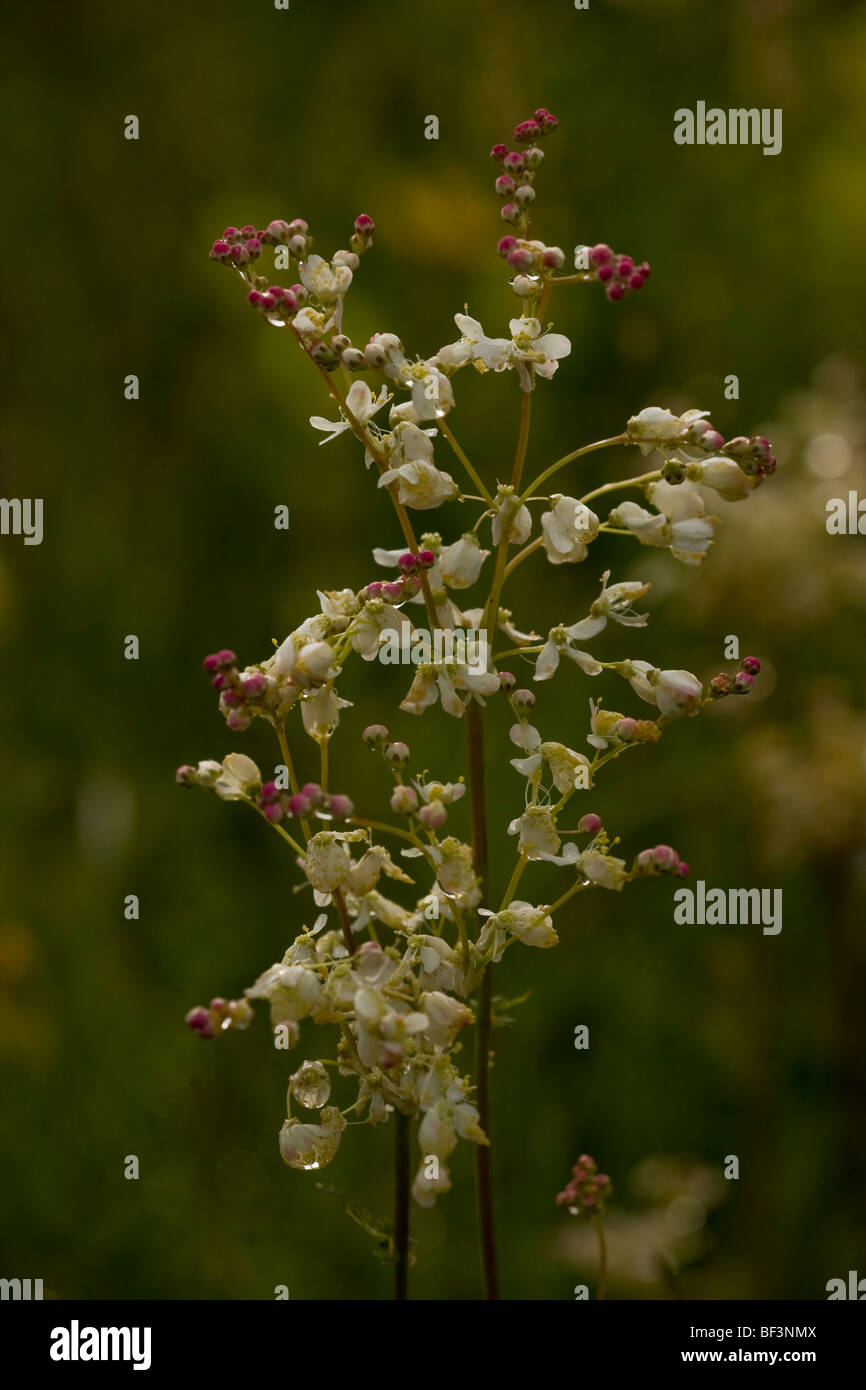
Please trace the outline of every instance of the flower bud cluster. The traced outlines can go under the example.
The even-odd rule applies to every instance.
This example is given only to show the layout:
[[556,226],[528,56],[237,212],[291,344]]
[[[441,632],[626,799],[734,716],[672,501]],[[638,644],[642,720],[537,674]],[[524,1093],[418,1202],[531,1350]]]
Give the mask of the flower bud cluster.
[[204,657],[203,668],[212,676],[211,685],[219,694],[219,708],[226,720],[227,727],[236,732],[245,731],[250,725],[255,715],[275,717],[284,714],[300,693],[291,683],[282,684],[273,677],[256,668],[238,671],[236,654],[228,648]]
[[291,794],[279,788],[273,780],[263,783],[257,802],[258,807],[270,822],[278,823],[289,817],[305,817],[313,815],[324,820],[344,819],[352,815],[355,806],[348,796],[343,794],[329,794],[317,783],[306,783],[297,793]]
[[599,243],[591,247],[580,246],[575,249],[575,265],[578,270],[589,270],[590,278],[604,285],[606,297],[612,301],[621,300],[627,292],[638,292],[652,273],[647,261],[638,265],[630,255],[615,253],[607,243]]
[[213,998],[208,1007],[196,1006],[188,1011],[184,1020],[188,1027],[203,1040],[212,1039],[220,1033],[233,1028],[244,1030],[249,1027],[254,1017],[254,1010],[246,999],[228,1000],[221,998]]
[[525,225],[526,211],[536,197],[534,186],[535,173],[543,161],[544,153],[535,143],[557,128],[558,120],[545,108],[539,108],[529,120],[518,123],[513,133],[515,143],[525,148],[509,151],[507,144],[499,143],[493,146],[490,152],[492,158],[502,165],[502,172],[495,180],[495,191],[502,201],[501,216],[506,222]]
[[572,1169],[572,1176],[563,1191],[556,1196],[556,1205],[566,1206],[571,1215],[588,1218],[603,1216],[612,1193],[612,1183],[607,1174],[597,1172],[597,1164],[591,1156],[582,1154]]
[[663,875],[681,877],[689,876],[690,870],[689,865],[680,859],[676,851],[669,845],[662,844],[643,850],[635,858],[631,872],[633,876]]
[[746,694],[755,687],[755,679],[761,668],[760,660],[756,657],[748,656],[741,661],[740,668],[735,674],[721,673],[711,679],[708,685],[708,690],[711,697],[716,699],[733,694]]

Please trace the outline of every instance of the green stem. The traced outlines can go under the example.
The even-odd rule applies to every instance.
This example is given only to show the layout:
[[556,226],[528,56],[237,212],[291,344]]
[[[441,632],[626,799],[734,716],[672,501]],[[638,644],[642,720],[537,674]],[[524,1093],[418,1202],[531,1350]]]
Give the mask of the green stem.
[[[571,452],[557,460],[533,480],[521,497],[521,502],[525,502],[526,498],[530,496],[550,477],[570,462],[577,458],[606,447],[626,443],[626,435],[622,434],[589,444]],[[597,495],[593,493],[589,496]]]
[[599,1273],[597,1295],[597,1300],[603,1300],[605,1296],[607,1273],[607,1248],[603,1225],[603,1219],[599,1217],[594,1220],[599,1246]]
[[488,505],[492,505],[492,498],[488,490],[466,454],[459,444],[450,428],[443,418],[438,421],[439,428],[478,489],[482,498]]
[[625,488],[640,486],[647,482],[659,480],[662,476],[661,471],[657,470],[645,474],[605,484],[587,494],[579,500],[584,503],[609,492]]

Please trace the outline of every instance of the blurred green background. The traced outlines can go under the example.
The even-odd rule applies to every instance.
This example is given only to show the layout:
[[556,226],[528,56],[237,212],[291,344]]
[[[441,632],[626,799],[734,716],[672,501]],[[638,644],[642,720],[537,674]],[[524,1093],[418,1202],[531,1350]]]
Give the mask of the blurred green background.
[[[520,626],[578,619],[605,568],[653,581],[646,632],[608,631],[593,650],[715,674],[729,633],[766,662],[757,697],[725,703],[608,770],[593,801],[628,853],[667,840],[709,885],[783,887],[785,928],[675,926],[669,880],[579,898],[554,955],[514,949],[498,971],[497,991],[532,995],[497,1039],[494,1096],[495,1167],[505,1296],[563,1300],[594,1274],[591,1248],[553,1201],[582,1149],[613,1176],[611,1295],[624,1298],[824,1298],[826,1280],[864,1266],[864,1031],[864,538],[826,535],[825,500],[866,486],[863,376],[865,6],[824,0],[593,0],[589,9],[503,0],[416,6],[291,0],[291,9],[185,0],[182,6],[91,4],[7,16],[1,106],[6,142],[1,493],[45,498],[44,544],[0,540],[3,770],[0,926],[0,1034],[4,1079],[0,1274],[41,1278],[57,1298],[269,1298],[284,1283],[294,1299],[388,1297],[388,1274],[337,1205],[280,1162],[276,1141],[289,1066],[259,1017],[252,1031],[203,1047],[182,1025],[186,1008],[215,994],[235,995],[284,950],[310,908],[278,839],[242,810],[174,786],[175,765],[242,749],[267,766],[276,760],[264,727],[229,736],[199,666],[203,654],[226,644],[252,662],[315,609],[315,588],[358,587],[373,577],[370,547],[400,543],[386,503],[347,438],[319,450],[307,416],[328,411],[313,372],[245,306],[240,285],[206,255],[224,225],[305,216],[323,254],[345,245],[359,210],[376,218],[376,240],[346,304],[354,339],[389,329],[424,356],[456,336],[451,316],[465,305],[496,335],[515,306],[493,248],[501,230],[487,149],[541,103],[561,118],[539,179],[536,232],[553,245],[602,240],[653,264],[648,288],[616,306],[591,289],[562,290],[551,309],[574,352],[536,396],[530,467],[618,429],[644,404],[708,408],[723,434],[766,432],[781,458],[777,476],[746,503],[712,507],[724,520],[715,549],[699,571],[625,541],[600,539],[584,567],[527,563],[510,595]],[[462,728],[436,709],[419,722],[397,711],[406,672],[357,666],[340,691],[354,702],[331,748],[334,780],[370,815],[386,807],[387,785],[358,736],[365,722],[382,718],[438,777],[462,772]],[[414,1297],[477,1298],[471,1152],[460,1146],[451,1194],[412,1218],[419,1248]],[[520,398],[515,377],[460,374],[452,426],[489,481],[509,468]],[[697,103],[784,109],[784,152],[674,145],[673,111]],[[326,1180],[375,1213],[389,1210],[390,1132],[349,1129]],[[522,803],[503,707],[494,701],[488,723],[494,884],[502,886],[512,852],[503,831]],[[545,735],[583,748],[590,694],[625,701],[615,677],[591,684],[572,666],[540,693],[536,714]],[[565,491],[622,474],[637,456],[610,453],[562,475]],[[522,887],[538,902],[557,894],[555,870],[532,869]],[[327,1052],[309,1024],[290,1065]],[[302,773],[315,776],[314,746],[296,734]],[[428,521],[455,535],[462,519],[455,506]],[[728,1154],[740,1156],[740,1181],[719,1180]],[[573,1050],[576,1024],[590,1025],[590,1052]],[[291,531],[274,531],[273,508],[291,507]],[[126,374],[140,375],[141,400],[124,400]],[[124,116],[140,117],[139,142],[123,139]],[[140,637],[140,661],[122,659],[128,633]],[[128,893],[140,895],[140,921],[123,919]],[[139,1156],[141,1179],[124,1180],[125,1155]],[[426,115],[439,115],[439,141],[422,138]],[[722,381],[734,372],[741,398],[725,401]]]

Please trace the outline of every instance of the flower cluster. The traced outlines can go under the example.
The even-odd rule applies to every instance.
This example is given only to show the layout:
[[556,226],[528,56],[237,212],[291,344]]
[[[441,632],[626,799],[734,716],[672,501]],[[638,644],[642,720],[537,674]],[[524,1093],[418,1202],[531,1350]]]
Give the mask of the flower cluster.
[[556,1204],[567,1208],[570,1214],[589,1219],[602,1217],[612,1193],[612,1183],[607,1174],[597,1172],[597,1163],[590,1155],[581,1154],[572,1170],[572,1175],[564,1189],[556,1196]]
[[[563,286],[597,281],[612,301],[643,287],[650,269],[602,243],[577,250],[575,274],[563,274],[565,253],[529,235],[541,141],[558,123],[543,107],[514,129],[515,149],[493,147],[503,217],[513,230],[498,242],[522,310],[494,337],[467,310],[453,316],[460,335],[427,355],[412,355],[396,332],[379,331],[357,346],[343,327],[345,302],[375,227],[366,213],[356,218],[349,246],[327,258],[316,254],[304,219],[227,229],[210,254],[241,277],[251,305],[302,349],[331,400],[328,414],[309,417],[322,445],[350,439],[393,509],[392,529],[371,552],[388,577],[345,576],[344,587],[318,591],[318,609],[299,621],[262,660],[242,669],[233,650],[222,649],[203,661],[229,730],[242,733],[259,717],[277,737],[281,762],[273,779],[242,753],[182,766],[176,779],[249,807],[290,847],[297,891],[313,895],[312,926],[299,905],[285,953],[234,1000],[215,999],[187,1014],[188,1025],[203,1039],[249,1025],[255,1003],[266,1005],[277,1047],[296,1047],[303,1025],[332,1030],[321,1059],[305,1060],[292,1071],[278,1147],[289,1166],[316,1170],[333,1160],[349,1121],[384,1124],[394,1116],[415,1117],[422,1160],[412,1190],[425,1207],[450,1186],[449,1160],[460,1139],[482,1148],[489,1144],[480,1083],[461,1068],[461,1031],[491,1006],[479,992],[491,966],[515,945],[550,950],[576,929],[570,900],[585,890],[622,891],[640,878],[690,872],[675,850],[663,844],[642,850],[628,863],[595,811],[573,816],[572,797],[594,787],[605,764],[633,749],[654,747],[671,722],[698,714],[723,694],[748,692],[761,663],[749,657],[735,676],[717,675],[706,685],[693,672],[611,654],[606,645],[620,633],[646,626],[648,615],[635,607],[651,587],[638,579],[611,583],[609,570],[583,616],[538,634],[519,622],[502,599],[516,569],[534,555],[554,568],[585,563],[600,535],[624,535],[696,565],[711,546],[716,520],[705,511],[705,489],[735,501],[753,491],[776,466],[766,439],[741,436],[726,442],[700,411],[643,410],[610,438],[569,451],[530,480],[525,477],[531,396],[540,380],[551,381],[572,346],[546,319],[548,302]],[[439,778],[383,722],[366,726],[362,739],[378,757],[393,821],[372,818],[368,787],[349,795],[330,791],[331,745],[350,702],[341,695],[353,660],[374,663],[398,633],[409,636],[413,673],[392,700],[405,715],[419,716],[436,706],[467,723],[472,750],[468,782],[456,766]],[[509,828],[516,854],[507,887],[498,899],[484,879],[486,856],[479,834],[482,708],[490,701],[517,752],[510,764],[522,780]],[[461,369],[492,376],[520,407],[518,445],[506,477],[490,477],[467,456],[452,429]],[[652,718],[608,709],[600,696],[590,701],[583,752],[572,722],[549,736],[529,720],[538,698],[509,669],[512,657],[529,664],[535,684],[559,678],[625,681]],[[570,495],[549,482],[573,461],[602,448],[634,447],[662,453],[663,467]],[[611,1186],[584,1154],[560,1200],[583,1214],[601,1214]],[[432,529],[417,536],[412,516],[446,504],[468,507],[451,539]],[[563,889],[553,903],[540,903],[527,885],[538,861],[562,870]],[[292,284],[272,285],[258,270],[265,246]],[[651,509],[621,500],[606,514],[601,501],[618,489],[639,489]],[[457,640],[473,633],[484,638],[472,660]],[[430,651],[421,639],[432,632],[450,641]],[[312,754],[316,781],[295,772]],[[372,386],[357,373],[381,374]]]

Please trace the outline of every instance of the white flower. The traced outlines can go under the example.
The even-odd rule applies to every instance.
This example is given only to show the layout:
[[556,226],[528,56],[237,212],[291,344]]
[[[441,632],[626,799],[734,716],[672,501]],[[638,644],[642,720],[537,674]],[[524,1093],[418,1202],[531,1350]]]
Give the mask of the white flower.
[[345,294],[352,282],[352,271],[348,266],[340,264],[330,264],[317,254],[312,254],[299,267],[300,280],[307,290],[317,298],[320,303],[333,303]]
[[722,456],[710,458],[703,462],[692,464],[689,468],[689,477],[695,481],[716,491],[724,500],[735,501],[745,498],[758,482],[758,478],[747,476],[732,459]]
[[312,694],[306,695],[301,704],[301,712],[305,731],[315,740],[320,741],[330,738],[339,723],[340,709],[350,707],[351,703],[337,696],[336,691],[326,686],[321,686]]
[[[346,397],[347,407],[356,421],[364,427],[374,414],[386,404],[389,397],[386,387],[381,388],[378,395],[374,397],[370,388],[366,382],[355,380],[349,390]],[[336,422],[330,421],[320,416],[312,416],[309,423],[317,430],[327,432],[327,437],[320,441],[320,445],[328,443],[351,427],[348,419],[342,418]]]
[[422,994],[419,1000],[420,1009],[427,1016],[428,1024],[423,1036],[435,1047],[449,1046],[461,1029],[473,1020],[472,1010],[458,1000],[439,991],[430,991]]
[[697,488],[688,482],[676,485],[660,480],[648,486],[647,492],[651,502],[661,510],[655,514],[633,502],[625,501],[610,513],[609,520],[630,530],[643,545],[669,547],[674,558],[691,565],[698,564],[713,540],[715,518],[705,516],[703,500]]
[[546,378],[552,377],[560,360],[571,352],[571,343],[564,335],[553,333],[541,333],[541,325],[536,318],[515,318],[510,321],[511,338],[489,338],[478,321],[466,315],[456,314],[455,320],[463,335],[460,342],[442,350],[438,355],[440,361],[460,365],[462,361],[471,360],[479,371],[501,371],[512,367],[518,371],[523,391],[532,390],[532,377],[528,366],[533,366],[538,374]]
[[362,610],[352,622],[348,634],[353,649],[366,661],[373,661],[378,653],[382,632],[399,632],[402,619],[399,609],[381,598],[373,598],[366,601]]
[[447,837],[438,845],[437,881],[447,896],[464,898],[470,906],[478,899],[478,880],[474,870],[474,862],[471,846],[460,841],[453,837]]
[[542,949],[549,949],[558,944],[558,936],[553,926],[552,920],[545,907],[535,907],[529,903],[521,900],[514,900],[507,909],[495,914],[483,914],[489,917],[484,932],[504,931],[512,935],[525,945]]
[[337,1107],[330,1106],[321,1111],[322,1124],[310,1124],[287,1119],[283,1124],[279,1137],[280,1151],[284,1161],[291,1167],[308,1170],[323,1168],[331,1162],[338,1149],[342,1132],[348,1123]]
[[675,416],[668,410],[658,407],[647,407],[628,421],[627,432],[630,442],[640,444],[642,453],[647,454],[660,445],[673,445],[683,442],[690,427],[695,421],[708,415],[709,411],[689,410],[680,417]]
[[317,591],[321,609],[334,628],[339,631],[344,631],[352,617],[358,613],[360,604],[354,590],[347,588],[340,591]]
[[550,769],[554,785],[559,792],[564,794],[575,789],[579,768],[589,769],[590,764],[586,756],[556,742],[546,742],[541,745],[541,752]]
[[561,655],[564,654],[579,665],[586,675],[594,676],[600,674],[603,668],[599,662],[589,653],[571,645],[575,633],[580,633],[586,627],[586,620],[569,628],[559,626],[551,629],[548,638],[538,658],[533,679],[537,681],[550,679],[558,668]]
[[428,510],[439,506],[445,501],[453,499],[458,494],[458,489],[451,475],[432,464],[423,462],[411,462],[381,474],[378,486],[383,488],[393,482],[398,483],[398,497],[400,502],[417,510]]
[[257,791],[261,784],[261,773],[255,762],[244,754],[233,753],[228,755],[222,762],[220,774],[215,781],[210,784],[220,798],[226,800],[235,800],[246,799],[253,790]]
[[271,1004],[271,1022],[274,1027],[283,1022],[299,1021],[310,1015],[318,1003],[321,993],[321,983],[317,974],[304,966],[279,963],[273,965],[260,976],[251,987],[244,991],[246,997],[252,999],[265,999]]
[[580,870],[594,884],[609,890],[620,891],[627,877],[625,861],[591,850],[583,853],[580,858]]
[[519,499],[513,487],[503,484],[498,487],[494,505],[494,511],[492,521],[492,536],[494,544],[498,546],[503,534],[507,533],[508,544],[523,544],[530,534],[532,522],[529,510],[525,505],[518,505]]
[[508,834],[519,834],[518,851],[531,860],[539,858],[546,854],[558,854],[561,843],[551,811],[547,807],[537,806],[529,806],[522,815],[513,820],[508,827]]
[[586,505],[571,497],[554,495],[552,509],[541,516],[541,523],[545,548],[549,561],[554,564],[581,562],[587,555],[587,542],[592,541],[598,534],[600,522],[598,517]]
[[482,548],[476,534],[471,532],[465,534],[457,541],[439,550],[438,563],[442,580],[449,588],[460,589],[468,588],[478,580],[485,559],[489,556],[490,552]]
[[394,415],[399,419],[415,422],[419,422],[443,417],[454,405],[453,389],[449,380],[439,369],[436,360],[409,362],[398,348],[389,353],[389,361],[384,370],[399,386],[412,391],[411,400],[395,408]]
[[643,661],[634,661],[625,662],[623,671],[636,693],[648,703],[657,705],[662,714],[670,716],[696,713],[703,695],[703,684],[690,672],[683,670],[660,670]]
[[499,690],[499,677],[493,672],[481,671],[464,663],[455,662],[419,663],[412,684],[399,707],[407,712],[420,715],[440,698],[444,709],[456,717],[461,717],[473,696],[483,705],[483,696],[492,694]]

